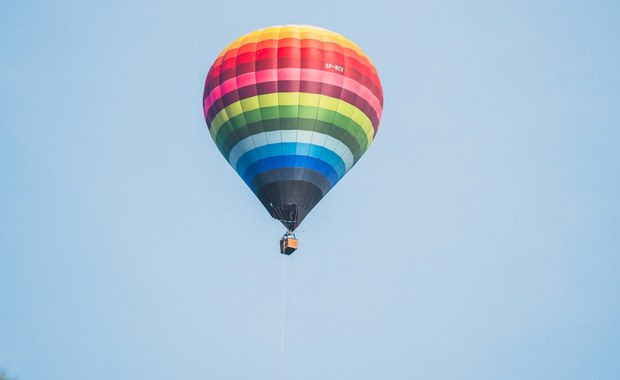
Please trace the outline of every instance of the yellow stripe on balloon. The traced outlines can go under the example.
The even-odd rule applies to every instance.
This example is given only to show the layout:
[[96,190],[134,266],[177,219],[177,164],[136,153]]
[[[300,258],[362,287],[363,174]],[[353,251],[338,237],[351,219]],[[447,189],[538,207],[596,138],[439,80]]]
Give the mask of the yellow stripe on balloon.
[[361,56],[370,61],[367,55],[355,44],[343,36],[339,34],[326,29],[303,25],[288,25],[286,26],[277,26],[260,29],[245,35],[231,43],[221,52],[219,56],[225,55],[227,51],[238,48],[244,44],[251,43],[256,43],[265,40],[277,40],[285,38],[306,39],[315,39],[320,41],[333,43],[351,49]]
[[230,119],[243,113],[262,108],[278,106],[306,106],[315,107],[336,112],[352,120],[362,128],[370,144],[374,136],[374,131],[371,120],[360,110],[356,107],[340,99],[320,94],[314,94],[295,92],[287,92],[285,93],[272,93],[249,97],[233,103],[227,106],[219,112],[211,122],[211,127],[210,131],[211,135],[214,139],[222,125]]
[[300,29],[300,35],[302,39],[310,39],[321,40],[322,36],[322,29],[316,28],[317,27],[305,26],[301,26]]
[[300,27],[298,26],[283,26],[280,30],[279,35],[279,39],[290,38],[300,39]]

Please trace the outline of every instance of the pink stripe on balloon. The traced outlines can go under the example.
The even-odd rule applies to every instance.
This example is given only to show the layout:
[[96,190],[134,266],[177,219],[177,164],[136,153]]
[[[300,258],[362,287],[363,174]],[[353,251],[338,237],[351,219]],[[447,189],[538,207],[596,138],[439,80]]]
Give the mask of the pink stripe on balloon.
[[380,101],[372,92],[369,88],[354,80],[337,73],[313,69],[287,68],[273,69],[263,70],[251,73],[246,73],[227,80],[220,85],[214,88],[205,100],[205,108],[207,109],[224,95],[245,86],[281,80],[298,80],[320,82],[336,86],[341,87],[356,94],[369,103],[376,112],[379,119],[381,118],[382,108]]
[[322,82],[324,74],[330,74],[324,71],[313,69],[303,69],[301,73],[301,80],[316,82]]
[[242,74],[232,79],[236,79],[237,85],[240,87],[244,87],[253,84],[255,84],[255,75],[252,71],[252,73],[248,73]]
[[277,81],[278,79],[278,69],[269,69],[267,70],[263,70],[255,72],[256,82],[257,83],[262,83],[266,82]]
[[237,78],[232,78],[224,82],[219,86],[217,87],[221,87],[221,91],[222,95],[234,91],[238,88],[235,79]]
[[218,99],[222,97],[223,95],[221,89],[222,91],[222,87],[220,86],[219,86],[213,90],[210,95],[214,102]]

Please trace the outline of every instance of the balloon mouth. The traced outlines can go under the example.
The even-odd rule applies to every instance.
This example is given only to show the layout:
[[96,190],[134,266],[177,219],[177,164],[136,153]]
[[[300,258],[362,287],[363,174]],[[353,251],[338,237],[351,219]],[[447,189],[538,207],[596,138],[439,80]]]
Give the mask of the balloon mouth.
[[[308,214],[324,196],[327,192],[310,182],[302,180],[282,180],[265,184],[259,184],[260,190],[255,193],[272,218],[276,219],[282,223],[290,232],[294,231],[302,222]],[[305,172],[307,178],[311,176],[307,173],[310,169],[302,169],[300,175],[302,178]],[[281,174],[287,172],[289,169],[277,169]],[[270,181],[274,178],[265,178]]]
[[287,204],[276,206],[270,203],[271,208],[270,213],[273,218],[278,220],[291,232],[295,230],[298,226],[301,221],[299,218],[301,209],[297,204]]
[[272,217],[282,223],[283,226],[287,229],[288,233],[293,233],[310,211],[303,205],[291,203],[286,204],[276,205],[269,203],[266,207]]

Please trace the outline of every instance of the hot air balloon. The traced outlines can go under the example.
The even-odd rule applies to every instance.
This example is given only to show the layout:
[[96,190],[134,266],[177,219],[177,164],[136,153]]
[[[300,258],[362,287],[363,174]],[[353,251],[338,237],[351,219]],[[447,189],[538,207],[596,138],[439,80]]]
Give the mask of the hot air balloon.
[[294,231],[314,207],[355,164],[366,151],[377,133],[383,105],[383,92],[377,71],[371,61],[358,46],[341,35],[325,29],[309,26],[290,25],[271,27],[255,31],[239,38],[222,51],[208,72],[203,93],[203,111],[211,136],[221,153],[254,193],[273,218],[277,219],[288,229],[281,241],[281,253],[291,254],[297,247]]

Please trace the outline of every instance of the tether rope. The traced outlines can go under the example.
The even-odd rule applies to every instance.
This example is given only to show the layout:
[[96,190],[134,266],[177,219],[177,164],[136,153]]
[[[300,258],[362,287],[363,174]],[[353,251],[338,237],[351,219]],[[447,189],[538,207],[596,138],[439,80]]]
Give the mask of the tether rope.
[[280,328],[281,346],[281,379],[284,380],[285,378],[285,337],[286,323],[285,318],[286,304],[286,255],[281,254],[281,307],[280,314],[281,324]]

